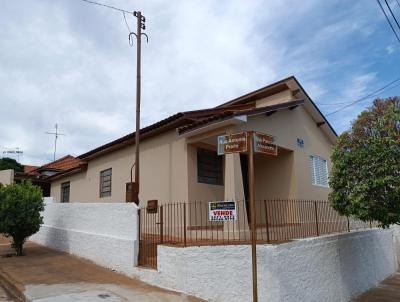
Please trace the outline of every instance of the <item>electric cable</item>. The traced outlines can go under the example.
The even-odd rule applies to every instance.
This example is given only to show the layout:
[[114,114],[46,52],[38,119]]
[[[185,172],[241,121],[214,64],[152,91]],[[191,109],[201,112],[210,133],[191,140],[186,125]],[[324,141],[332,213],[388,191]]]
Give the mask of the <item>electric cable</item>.
[[[386,12],[383,7],[379,0],[376,0],[378,3],[382,11],[386,18],[386,19],[390,26],[399,43],[400,43],[400,39],[391,22],[390,21],[389,17],[387,16]],[[83,0],[81,1],[85,1],[87,0]]]
[[399,81],[400,81],[400,78],[397,79],[391,82],[371,93],[357,100],[352,102],[349,104],[342,107],[327,114],[324,116],[329,116],[341,111],[349,107],[366,99],[371,97],[379,92],[379,93],[383,91],[393,84]]

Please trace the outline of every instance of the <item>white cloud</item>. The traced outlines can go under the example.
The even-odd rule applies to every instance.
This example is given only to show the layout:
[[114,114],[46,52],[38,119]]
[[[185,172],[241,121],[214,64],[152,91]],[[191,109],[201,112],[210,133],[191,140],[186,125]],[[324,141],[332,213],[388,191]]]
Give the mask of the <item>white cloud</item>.
[[386,47],[387,54],[389,54],[389,55],[393,53],[395,50],[393,46],[390,45]]
[[[141,8],[147,19],[146,31],[151,41],[143,44],[142,83],[142,124],[147,125],[176,112],[213,106],[292,74],[297,75],[314,100],[332,99],[332,90],[344,90],[342,97],[354,98],[366,91],[377,75],[365,71],[365,66],[359,66],[359,52],[349,52],[347,46],[355,36],[367,39],[374,34],[376,25],[368,16],[377,11],[375,6],[354,3],[350,8],[344,0],[329,2],[313,0],[303,1],[301,5],[293,0],[214,1],[210,0],[171,1],[161,0],[149,1],[103,0],[104,3],[131,9]],[[0,50],[0,114],[2,118],[0,130],[0,144],[4,146],[19,146],[25,150],[24,163],[42,163],[52,157],[53,138],[43,133],[52,129],[56,121],[67,135],[59,140],[59,156],[70,153],[76,155],[133,131],[135,122],[135,47],[128,46],[128,33],[121,13],[78,1],[58,0],[21,0],[3,2],[0,23],[0,38],[2,42]],[[336,6],[345,4],[344,13],[334,14]],[[134,16],[127,16],[131,29],[135,28]],[[332,75],[342,71],[345,76],[331,80]]]

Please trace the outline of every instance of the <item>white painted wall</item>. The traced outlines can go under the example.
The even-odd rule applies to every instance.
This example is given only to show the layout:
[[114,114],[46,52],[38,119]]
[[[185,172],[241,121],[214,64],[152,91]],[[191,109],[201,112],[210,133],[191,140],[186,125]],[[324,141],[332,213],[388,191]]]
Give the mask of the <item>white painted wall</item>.
[[[168,246],[158,246],[158,270],[135,268],[138,250],[137,211],[136,204],[78,203],[67,204],[47,202],[43,213],[44,223],[39,232],[30,238],[37,243],[74,254],[130,276],[137,277],[146,282],[159,286],[194,295],[209,301],[230,302],[241,301],[251,301],[252,291],[250,246],[239,245],[223,246],[210,246],[179,248]],[[328,236],[297,240],[289,243],[278,245],[258,245],[258,279],[259,301],[327,301],[347,301],[378,283],[395,272],[397,268],[396,246],[400,244],[400,230],[395,228],[387,230],[375,229]]]
[[[374,229],[369,230],[329,236],[298,240],[290,243],[278,245],[261,245],[257,246],[258,258],[258,281],[259,301],[327,301],[347,301],[351,298],[376,285],[381,281],[395,272],[397,267],[392,230],[382,230]],[[158,265],[158,271],[135,269],[134,275],[149,283],[195,295],[209,301],[231,302],[238,301],[251,301],[252,293],[250,246],[212,246],[179,248],[164,246],[159,246]]]
[[393,239],[396,253],[397,263],[398,267],[400,267],[400,225],[392,225],[391,228],[393,231]]
[[39,232],[31,237],[30,240],[43,245],[70,253],[90,260],[102,266],[127,274],[132,274],[133,267],[137,264],[138,245],[138,223],[137,208],[136,204],[116,203],[55,203],[47,202],[43,213],[44,223]]
[[0,183],[4,185],[8,185],[14,183],[14,171],[13,169],[10,169],[6,170],[0,170]]

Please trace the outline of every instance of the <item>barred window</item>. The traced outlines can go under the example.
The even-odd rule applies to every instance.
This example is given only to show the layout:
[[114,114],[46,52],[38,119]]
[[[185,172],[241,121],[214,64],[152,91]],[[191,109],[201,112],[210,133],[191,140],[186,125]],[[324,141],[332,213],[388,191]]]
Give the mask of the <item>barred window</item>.
[[70,183],[69,181],[61,184],[61,203],[69,203],[70,197]]
[[329,186],[328,179],[328,172],[327,161],[324,159],[320,157],[315,155],[311,155],[310,158],[310,167],[312,178],[312,184],[314,185],[327,187]]
[[100,172],[100,197],[106,197],[111,196],[111,186],[112,172],[112,168],[110,168]]
[[217,152],[205,149],[199,148],[197,150],[197,165],[198,183],[202,183],[216,185],[223,185],[223,163],[222,156],[218,156]]

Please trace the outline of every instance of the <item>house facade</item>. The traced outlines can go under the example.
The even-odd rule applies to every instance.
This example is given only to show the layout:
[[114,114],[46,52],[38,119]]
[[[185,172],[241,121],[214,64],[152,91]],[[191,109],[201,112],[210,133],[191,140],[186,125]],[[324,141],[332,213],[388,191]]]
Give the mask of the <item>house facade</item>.
[[[256,131],[273,135],[278,149],[278,156],[255,155],[255,179],[256,199],[313,199],[326,200],[329,192],[328,176],[331,165],[330,160],[331,149],[336,139],[335,132],[294,76],[282,80],[213,108],[179,113],[140,130],[140,195],[141,205],[155,199],[162,203],[193,201],[246,200],[248,196],[247,177],[247,156],[238,154],[217,155],[217,136],[247,131]],[[135,152],[135,133],[128,135],[78,156],[80,164],[49,176],[51,184],[50,194],[56,202],[126,202],[126,183],[131,181]]]

